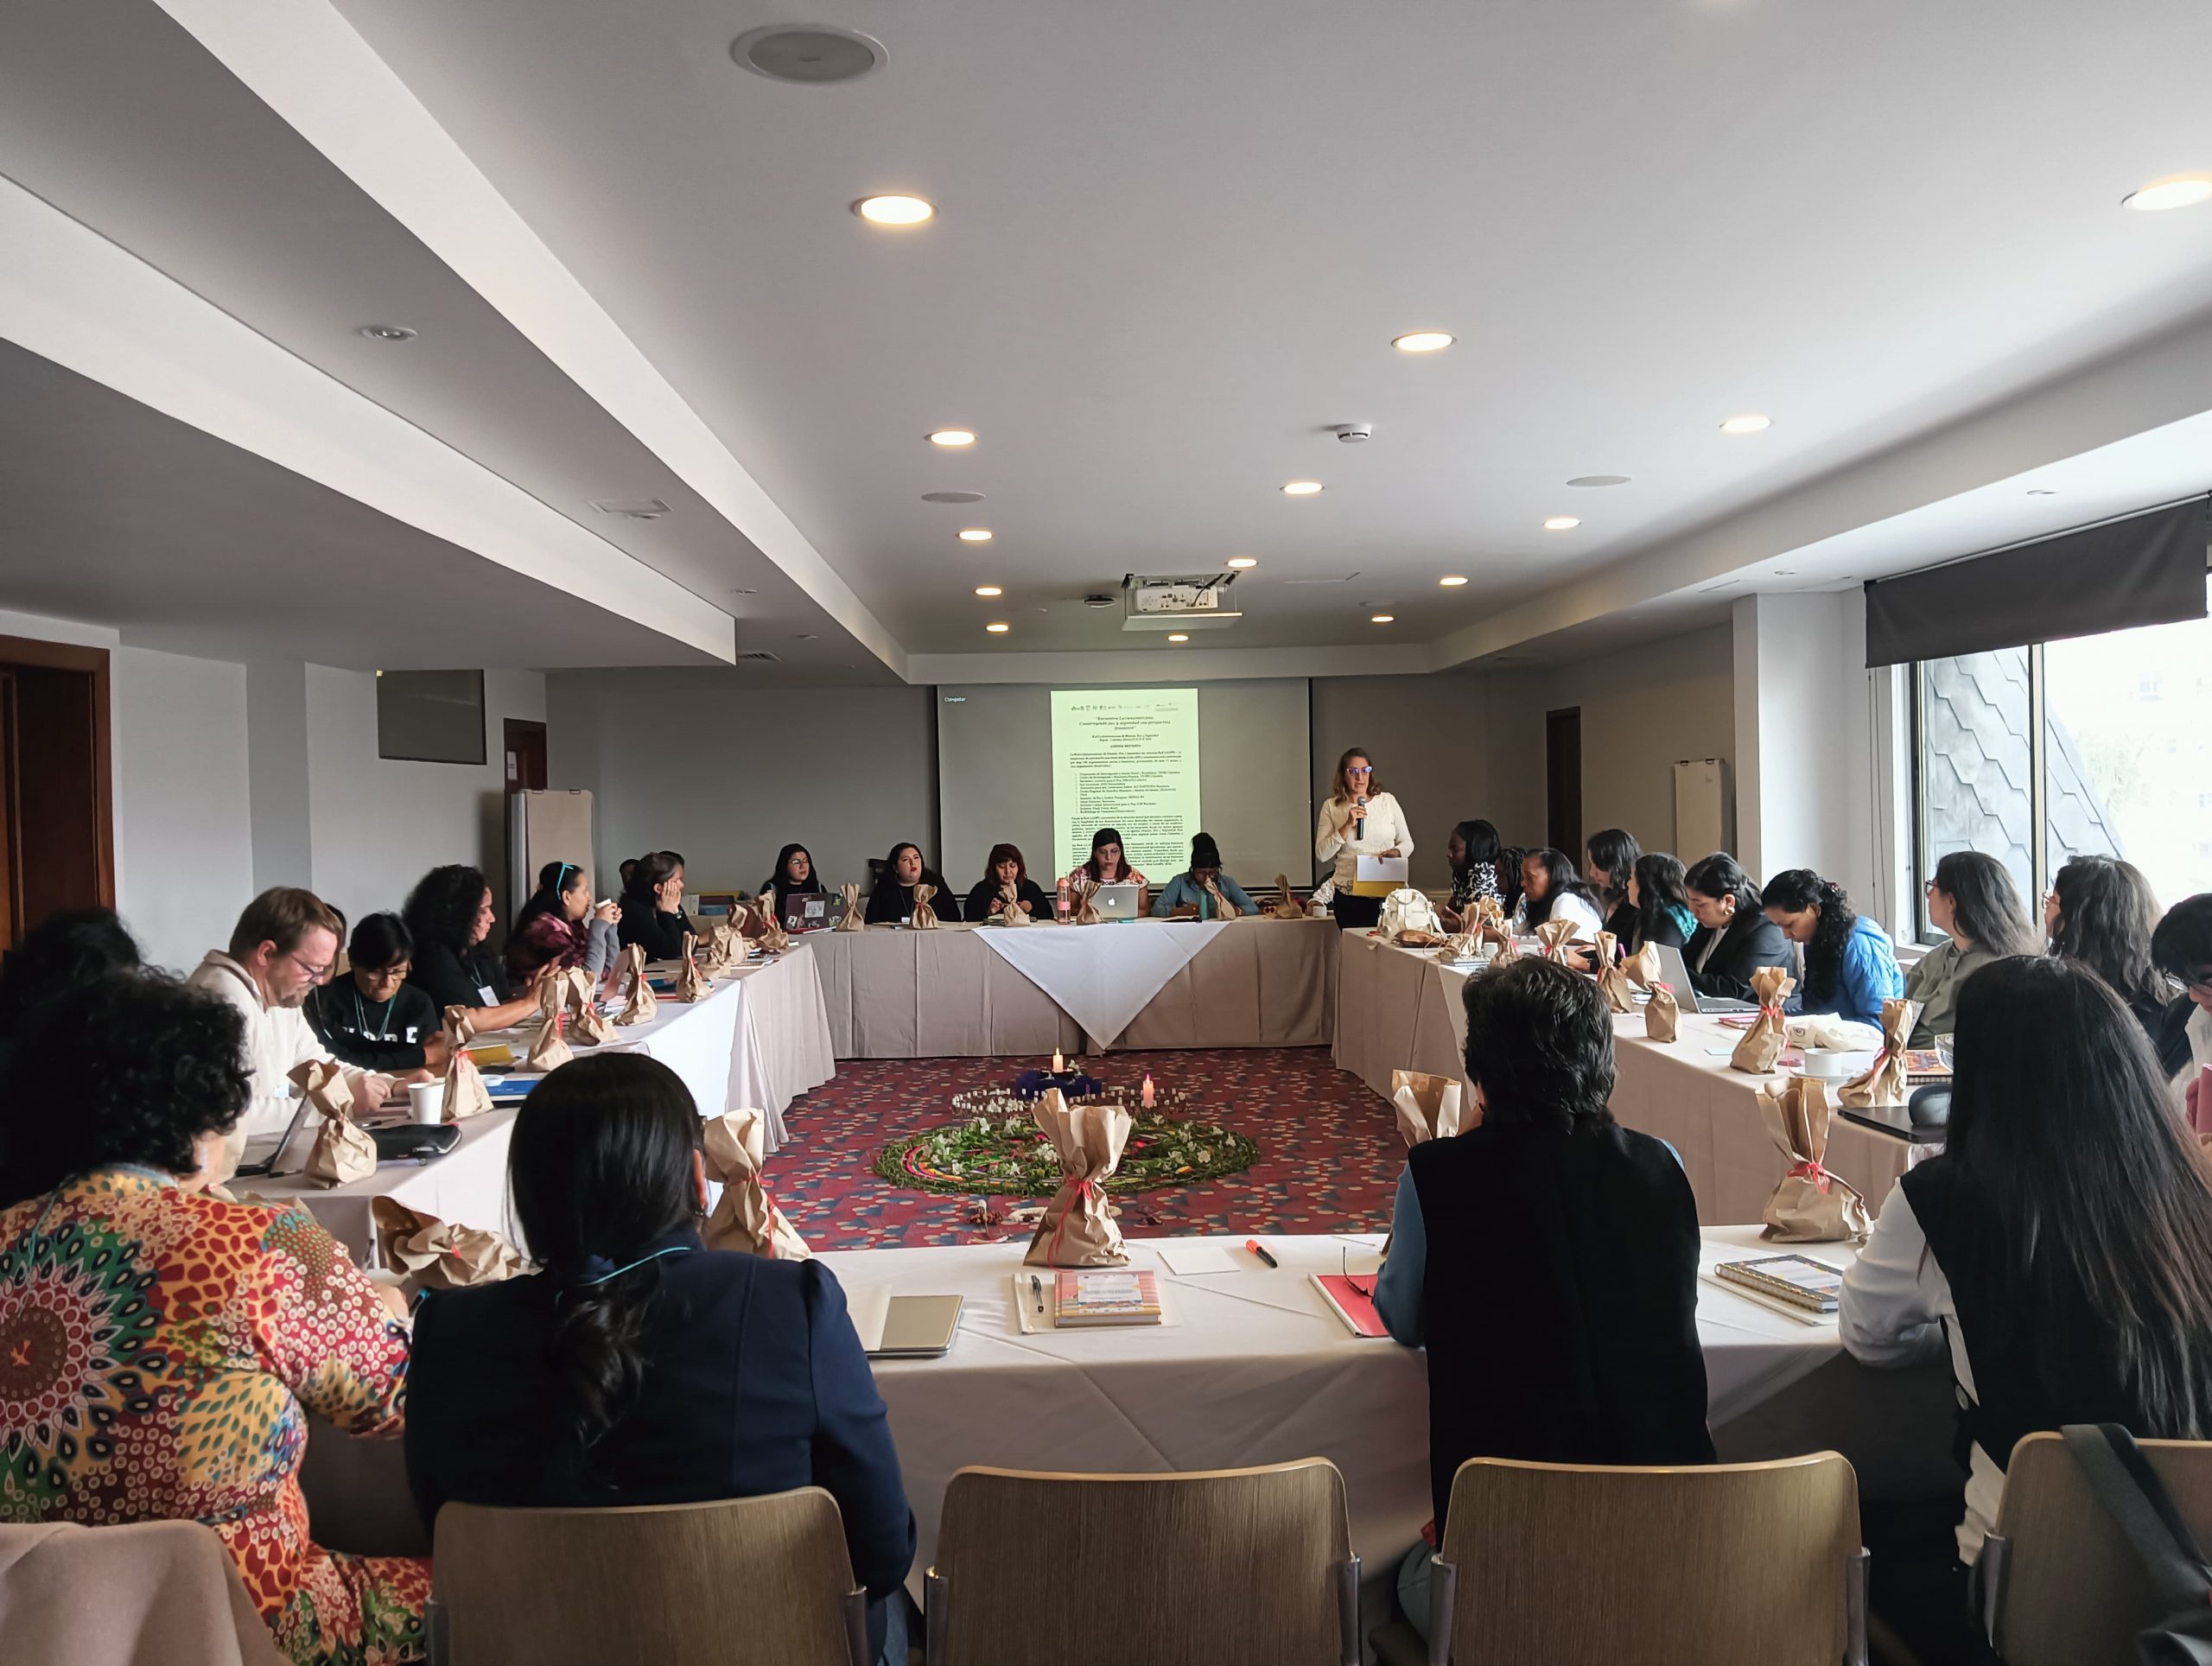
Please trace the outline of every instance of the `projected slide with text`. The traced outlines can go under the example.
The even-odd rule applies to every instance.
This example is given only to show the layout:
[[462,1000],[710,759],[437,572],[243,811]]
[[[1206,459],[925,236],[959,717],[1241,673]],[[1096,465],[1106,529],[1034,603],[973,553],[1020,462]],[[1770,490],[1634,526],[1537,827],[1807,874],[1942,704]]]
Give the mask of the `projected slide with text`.
[[1123,835],[1128,862],[1159,885],[1187,866],[1190,836],[1201,830],[1198,694],[1195,688],[1053,692],[1050,694],[1056,873],[1066,873],[1090,856],[1091,836],[1101,827],[1114,826]]

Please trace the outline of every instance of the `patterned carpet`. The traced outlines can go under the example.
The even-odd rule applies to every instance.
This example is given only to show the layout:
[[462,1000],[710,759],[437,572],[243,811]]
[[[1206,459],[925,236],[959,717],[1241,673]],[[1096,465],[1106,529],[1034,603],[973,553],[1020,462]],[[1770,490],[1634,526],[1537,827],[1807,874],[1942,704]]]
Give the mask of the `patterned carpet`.
[[[1158,1086],[1185,1089],[1211,1116],[1259,1144],[1259,1160],[1244,1173],[1195,1185],[1165,1188],[1118,1199],[1124,1230],[1135,1237],[1204,1232],[1285,1233],[1384,1230],[1404,1153],[1390,1107],[1355,1077],[1335,1067],[1326,1048],[1114,1053],[1084,1064],[1105,1082],[1136,1086],[1148,1070]],[[792,1138],[767,1164],[768,1189],[814,1250],[995,1242],[1028,1237],[1029,1227],[1004,1218],[1024,1199],[939,1196],[897,1186],[871,1173],[871,1164],[884,1142],[954,1119],[951,1094],[1011,1079],[1021,1069],[1050,1060],[948,1059],[902,1061],[840,1061],[836,1079],[794,1103],[785,1115]]]

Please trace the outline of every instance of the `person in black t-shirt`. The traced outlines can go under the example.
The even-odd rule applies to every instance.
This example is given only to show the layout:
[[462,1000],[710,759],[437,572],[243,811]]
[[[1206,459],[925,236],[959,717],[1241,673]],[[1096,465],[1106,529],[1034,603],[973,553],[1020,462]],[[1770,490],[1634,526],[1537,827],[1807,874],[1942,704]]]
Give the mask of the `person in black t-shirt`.
[[414,957],[408,982],[425,995],[442,1016],[446,1008],[456,1005],[476,1008],[475,1027],[479,1033],[520,1024],[538,1009],[536,983],[518,994],[512,989],[502,963],[483,946],[495,919],[491,890],[480,870],[457,863],[432,869],[410,893],[402,913],[414,940]]
[[641,944],[649,961],[672,961],[682,956],[683,936],[698,932],[683,909],[685,869],[680,855],[660,850],[640,858],[631,874],[620,906],[619,936],[621,945]]
[[414,951],[413,938],[398,915],[386,912],[366,915],[353,930],[348,945],[349,971],[312,990],[304,1004],[306,1016],[322,1044],[342,1062],[388,1075],[442,1071],[447,1062],[441,1012],[421,988],[409,982]]

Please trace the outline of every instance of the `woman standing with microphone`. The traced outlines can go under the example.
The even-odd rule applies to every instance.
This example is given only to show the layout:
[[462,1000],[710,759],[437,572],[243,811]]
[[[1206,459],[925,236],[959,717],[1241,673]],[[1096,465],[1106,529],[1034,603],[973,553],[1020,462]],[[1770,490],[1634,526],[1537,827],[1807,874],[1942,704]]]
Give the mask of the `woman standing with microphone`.
[[1359,856],[1409,857],[1414,847],[1403,812],[1391,793],[1379,789],[1370,758],[1363,748],[1352,747],[1338,760],[1331,796],[1319,812],[1314,848],[1317,861],[1333,863],[1332,914],[1342,929],[1370,929],[1378,920],[1382,900],[1352,895]]

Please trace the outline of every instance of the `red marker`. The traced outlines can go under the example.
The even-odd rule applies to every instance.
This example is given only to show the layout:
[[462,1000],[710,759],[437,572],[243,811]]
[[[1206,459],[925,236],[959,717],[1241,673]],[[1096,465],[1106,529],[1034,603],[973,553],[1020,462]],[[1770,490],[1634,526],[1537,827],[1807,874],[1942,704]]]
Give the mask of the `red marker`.
[[1248,1239],[1245,1248],[1271,1269],[1279,1269],[1279,1262],[1255,1239]]

